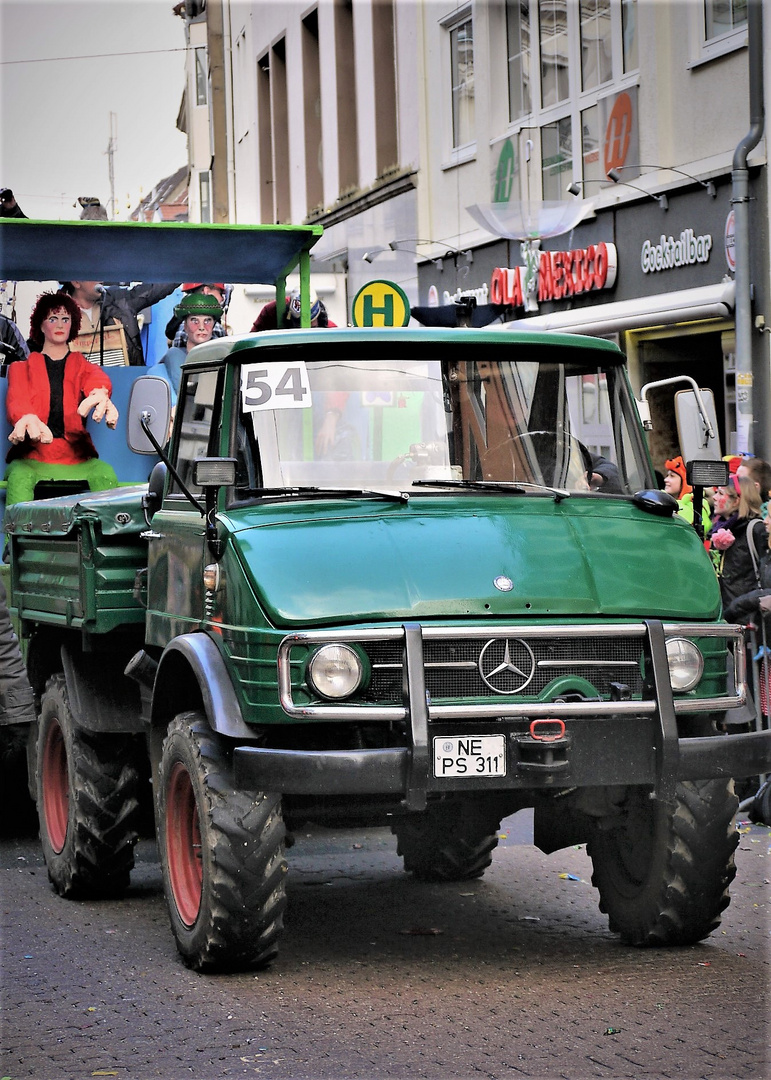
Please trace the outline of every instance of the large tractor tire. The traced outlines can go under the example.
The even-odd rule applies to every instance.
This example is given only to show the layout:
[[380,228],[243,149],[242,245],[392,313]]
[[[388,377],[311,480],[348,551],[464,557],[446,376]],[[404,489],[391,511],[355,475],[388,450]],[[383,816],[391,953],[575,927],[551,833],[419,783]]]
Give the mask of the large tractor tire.
[[228,748],[199,712],[188,712],[177,716],[170,726],[163,746],[158,789],[158,836],[166,897],[172,930],[180,953],[186,964],[196,971],[232,971],[264,967],[276,956],[286,902],[285,829],[279,795],[247,792],[234,789]]
[[429,806],[425,811],[397,818],[391,827],[397,838],[397,853],[403,857],[405,871],[411,873],[415,879],[426,881],[461,881],[480,877],[492,861],[492,853],[498,842],[497,832],[499,824],[488,809],[471,801],[460,801]]
[[728,888],[736,873],[734,854],[739,838],[733,823],[738,804],[731,781],[708,780],[678,783],[674,805],[668,806],[650,798],[647,790],[630,787],[620,820],[609,828],[595,827],[587,850],[593,861],[593,883],[600,892],[600,909],[608,915],[610,930],[618,933],[626,944],[638,946],[687,946],[704,939],[719,926],[721,913],[730,902]]
[[139,776],[136,738],[128,735],[90,733],[76,726],[70,709],[64,676],[58,673],[49,678],[41,702],[37,747],[37,804],[41,841],[50,881],[59,895],[72,899],[119,897],[127,889],[134,862],[134,847],[137,837]]

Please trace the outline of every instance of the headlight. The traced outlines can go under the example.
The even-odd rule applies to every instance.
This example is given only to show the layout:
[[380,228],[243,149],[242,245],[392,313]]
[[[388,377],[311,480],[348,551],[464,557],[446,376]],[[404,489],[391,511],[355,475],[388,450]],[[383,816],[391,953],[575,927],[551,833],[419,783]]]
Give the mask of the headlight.
[[349,646],[341,644],[328,644],[320,647],[310,658],[306,674],[307,680],[312,689],[321,697],[338,700],[351,696],[361,684],[363,675],[362,663],[358,654]]
[[669,668],[670,681],[673,691],[688,691],[694,688],[700,680],[703,672],[704,662],[699,649],[689,640],[679,637],[666,639],[666,649]]

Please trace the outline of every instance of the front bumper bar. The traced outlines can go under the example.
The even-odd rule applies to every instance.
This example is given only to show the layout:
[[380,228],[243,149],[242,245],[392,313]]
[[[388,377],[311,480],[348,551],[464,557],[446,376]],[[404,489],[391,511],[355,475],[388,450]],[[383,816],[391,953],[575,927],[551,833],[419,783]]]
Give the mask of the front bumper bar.
[[[404,705],[362,708],[350,706],[297,706],[292,702],[289,657],[293,646],[331,640],[329,631],[291,634],[279,648],[279,688],[283,707],[290,715],[307,719],[406,719],[410,726],[411,746],[378,749],[309,751],[240,746],[234,750],[235,781],[242,787],[293,794],[383,794],[401,796],[410,809],[422,809],[429,792],[456,790],[496,790],[618,784],[651,784],[661,799],[672,798],[677,780],[751,776],[771,771],[771,731],[686,738],[678,737],[677,718],[680,714],[720,712],[743,705],[746,699],[744,651],[741,628],[722,624],[665,624],[653,619],[643,623],[570,626],[570,634],[638,635],[643,641],[651,677],[642,700],[553,702],[535,704],[504,702],[467,706],[435,706],[427,701],[422,662],[422,639],[458,636],[457,628],[424,627],[416,623],[370,631],[343,631],[336,640],[356,641],[403,637],[405,657]],[[665,639],[670,636],[722,637],[734,642],[734,695],[674,701],[669,678]],[[432,777],[430,739],[472,723],[479,732],[479,719],[487,719],[507,736],[508,769],[505,777],[447,780]],[[534,763],[525,753],[522,722],[546,718],[571,721],[567,767],[545,749],[542,758]],[[554,636],[555,627],[495,627],[495,636]],[[490,637],[491,627],[464,629],[463,633]]]

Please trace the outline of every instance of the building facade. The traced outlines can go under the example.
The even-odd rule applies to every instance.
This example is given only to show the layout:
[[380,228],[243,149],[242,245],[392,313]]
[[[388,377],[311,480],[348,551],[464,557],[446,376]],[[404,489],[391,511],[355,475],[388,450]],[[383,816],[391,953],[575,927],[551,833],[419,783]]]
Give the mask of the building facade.
[[[347,322],[358,288],[376,277],[399,283],[414,305],[446,307],[463,292],[504,306],[504,318],[517,324],[615,337],[628,355],[634,387],[683,373],[712,390],[724,453],[744,449],[771,456],[769,336],[762,327],[771,321],[768,221],[769,189],[763,104],[768,100],[771,17],[760,23],[760,0],[479,0],[457,5],[440,0],[188,1],[183,8],[191,53],[185,100],[189,132],[205,81],[210,88],[205,123],[191,140],[199,177],[209,172],[211,220],[321,223],[326,231],[315,250],[317,288],[337,323]],[[671,391],[650,395],[657,426],[650,445],[657,467],[677,449]],[[191,156],[191,218],[196,217],[196,173]]]

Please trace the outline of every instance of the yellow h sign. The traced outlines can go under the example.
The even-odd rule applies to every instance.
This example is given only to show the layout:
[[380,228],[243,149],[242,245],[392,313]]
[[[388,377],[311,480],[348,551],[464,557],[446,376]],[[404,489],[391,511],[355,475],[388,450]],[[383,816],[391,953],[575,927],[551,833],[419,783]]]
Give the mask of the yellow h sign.
[[377,280],[368,283],[359,290],[354,299],[352,309],[353,326],[364,327],[406,326],[410,319],[410,302],[404,291],[395,283],[382,280]]

